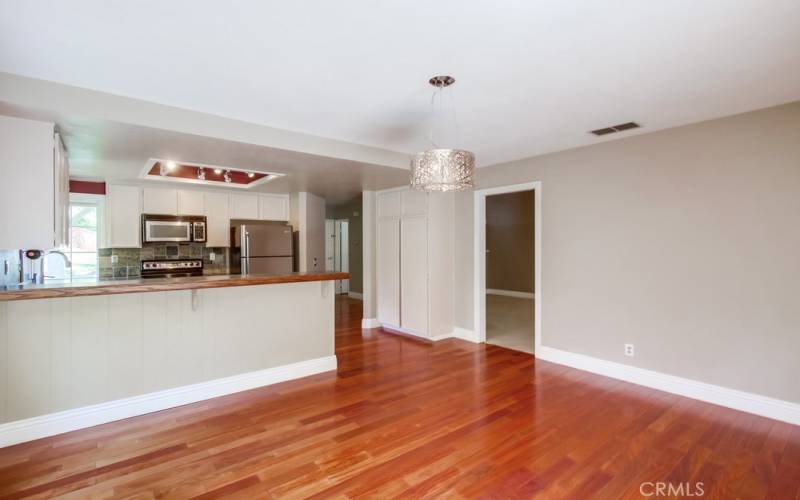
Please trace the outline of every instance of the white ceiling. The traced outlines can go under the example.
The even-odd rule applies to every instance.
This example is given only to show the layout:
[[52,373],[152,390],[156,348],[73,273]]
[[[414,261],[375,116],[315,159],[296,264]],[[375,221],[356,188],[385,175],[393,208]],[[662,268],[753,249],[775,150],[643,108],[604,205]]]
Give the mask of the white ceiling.
[[210,0],[75,0],[71,2],[0,0],[0,70],[309,134],[409,153],[427,146],[430,76],[444,72],[457,78],[454,90],[460,134],[445,144],[475,150],[480,166],[612,139],[591,137],[588,130],[633,120],[642,123],[641,133],[774,105],[800,99],[800,3],[796,0],[675,0],[655,2],[637,0],[511,1],[454,0],[422,1],[327,0],[222,2]]

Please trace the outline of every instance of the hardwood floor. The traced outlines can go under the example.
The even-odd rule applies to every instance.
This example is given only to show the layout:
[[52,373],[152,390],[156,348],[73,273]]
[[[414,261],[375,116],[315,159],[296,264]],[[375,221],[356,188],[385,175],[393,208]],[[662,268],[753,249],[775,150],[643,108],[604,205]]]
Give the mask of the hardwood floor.
[[641,482],[663,482],[695,488],[700,481],[706,498],[800,498],[800,428],[536,360],[530,355],[497,347],[450,340],[432,344],[375,330],[360,331],[360,301],[337,299],[337,371],[10,447],[0,450],[0,498],[61,495],[77,498],[181,498],[362,497],[563,498],[640,498]]

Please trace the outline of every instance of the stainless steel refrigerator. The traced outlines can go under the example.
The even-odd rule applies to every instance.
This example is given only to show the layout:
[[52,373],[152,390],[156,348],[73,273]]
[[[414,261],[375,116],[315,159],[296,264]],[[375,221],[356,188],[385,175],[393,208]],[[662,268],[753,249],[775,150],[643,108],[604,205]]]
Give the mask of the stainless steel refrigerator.
[[280,274],[291,273],[293,269],[293,231],[291,226],[281,225],[242,224],[235,226],[234,237],[234,244],[239,246],[241,271],[242,274]]

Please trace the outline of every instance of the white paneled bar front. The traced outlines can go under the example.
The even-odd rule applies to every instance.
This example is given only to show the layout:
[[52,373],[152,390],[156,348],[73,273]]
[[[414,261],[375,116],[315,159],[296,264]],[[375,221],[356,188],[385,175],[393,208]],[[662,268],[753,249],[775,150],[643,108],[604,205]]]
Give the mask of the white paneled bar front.
[[[325,288],[333,286],[331,280],[222,288],[0,302],[0,365],[6,368],[0,371],[0,446],[139,414],[187,402],[187,388],[193,388],[188,402],[220,395],[220,386],[231,392],[335,368],[334,341],[334,294]],[[160,402],[158,406],[140,404],[151,396]],[[137,401],[125,411],[118,411],[125,401]],[[66,418],[63,413],[83,415],[79,418]],[[108,413],[109,404],[118,410]],[[174,391],[184,395],[175,400]],[[69,424],[52,425],[55,420]]]

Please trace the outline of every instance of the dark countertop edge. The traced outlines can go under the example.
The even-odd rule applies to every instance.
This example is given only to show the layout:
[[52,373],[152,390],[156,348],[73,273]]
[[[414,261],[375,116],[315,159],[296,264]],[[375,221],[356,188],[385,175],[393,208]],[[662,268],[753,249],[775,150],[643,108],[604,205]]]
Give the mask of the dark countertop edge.
[[117,281],[101,281],[86,283],[79,283],[40,285],[25,289],[0,290],[0,302],[7,301],[70,297],[74,297],[183,290],[202,289],[304,282],[349,279],[350,275],[346,272],[315,272],[311,273],[294,273],[283,275],[213,275],[198,277],[154,279],[144,279]]

